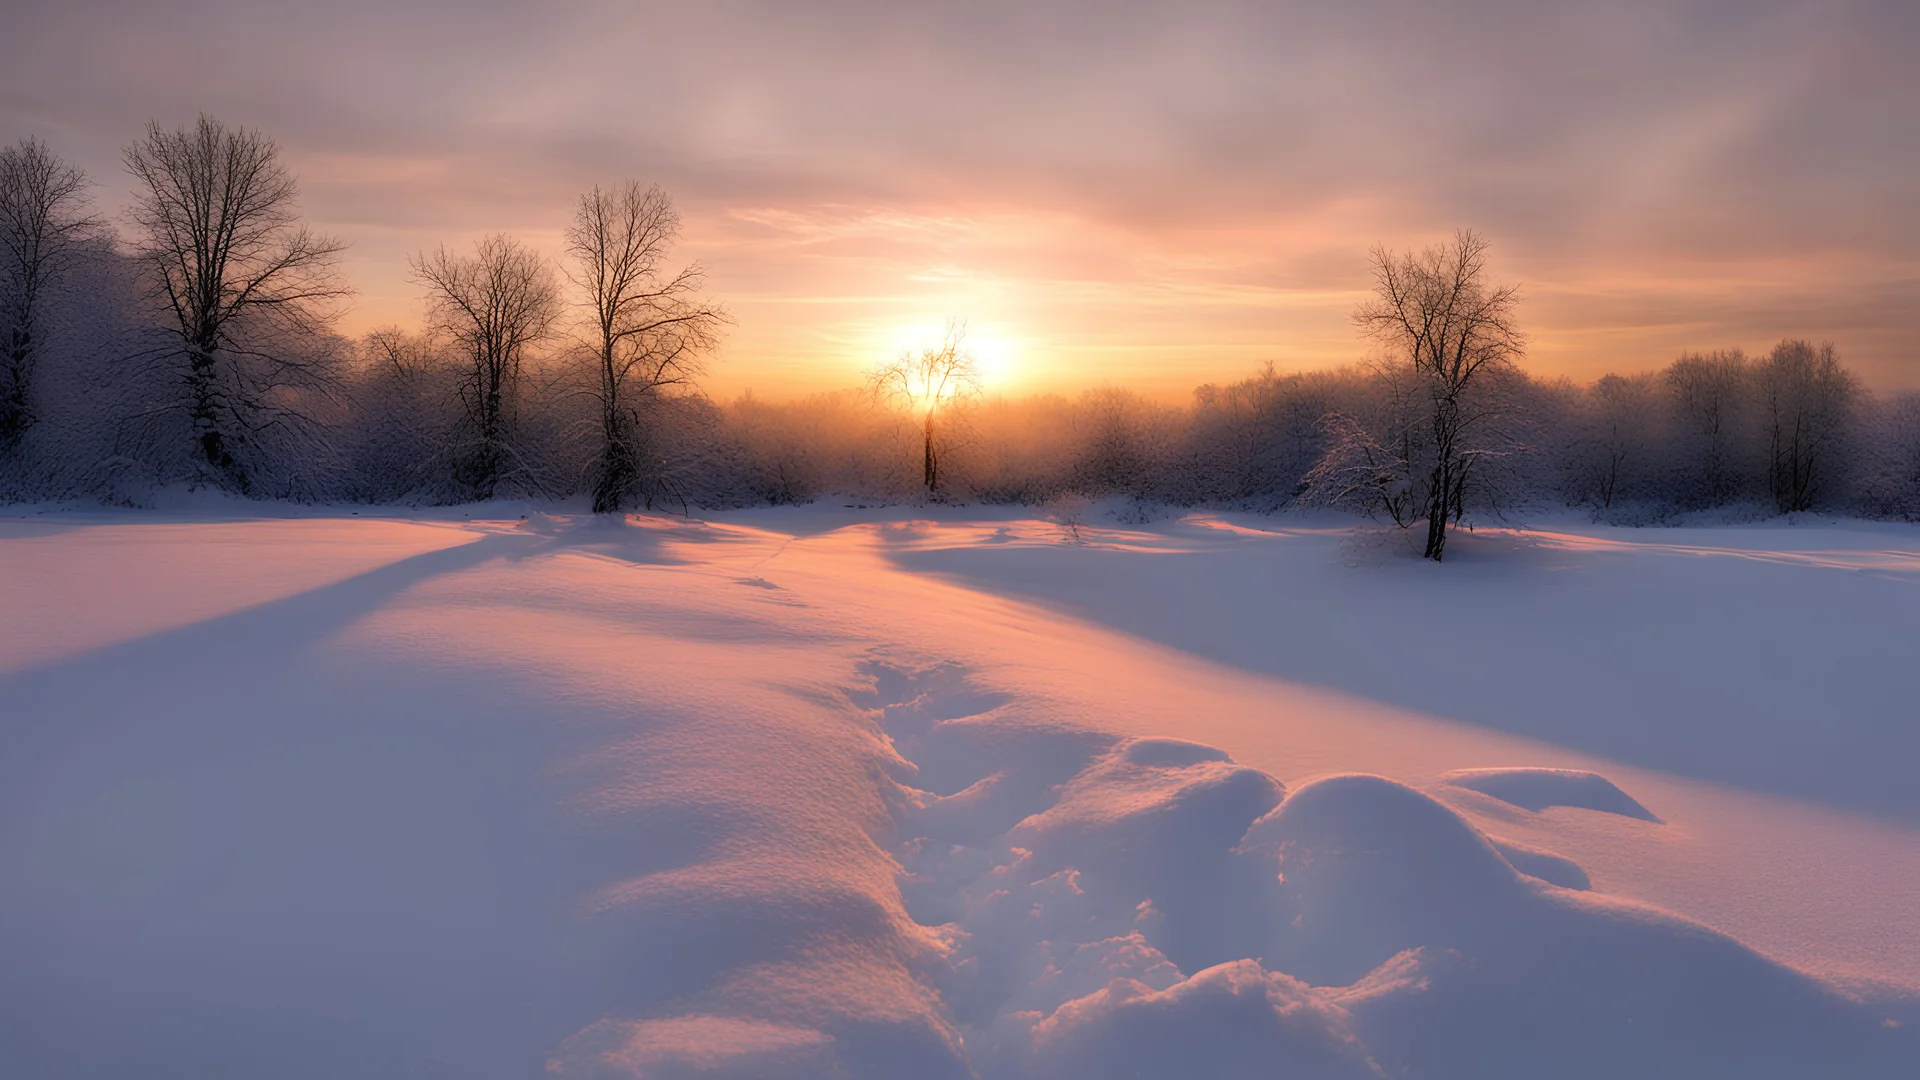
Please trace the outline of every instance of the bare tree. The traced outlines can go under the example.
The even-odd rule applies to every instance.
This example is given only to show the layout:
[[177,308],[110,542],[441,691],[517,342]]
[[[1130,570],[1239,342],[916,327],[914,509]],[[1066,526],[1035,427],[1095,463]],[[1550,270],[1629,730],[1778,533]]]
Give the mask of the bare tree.
[[370,331],[359,341],[351,385],[354,410],[340,441],[353,464],[351,480],[344,494],[368,502],[391,502],[415,497],[456,498],[465,492],[449,490],[446,450],[451,443],[455,367],[429,337],[390,327]]
[[150,123],[145,137],[124,150],[124,163],[140,185],[130,214],[141,235],[138,252],[152,274],[159,295],[171,317],[170,344],[158,354],[174,362],[200,464],[244,492],[252,485],[243,451],[270,428],[305,421],[286,391],[323,386],[324,370],[302,346],[331,326],[335,303],[349,292],[336,274],[342,243],[312,231],[296,213],[297,186],[272,140],[253,129],[228,127],[203,114],[191,129],[170,132]]
[[665,259],[679,232],[679,218],[664,190],[631,181],[613,190],[594,189],[581,197],[566,235],[568,249],[578,265],[574,283],[585,291],[591,315],[595,385],[588,391],[598,404],[600,445],[590,482],[594,513],[616,513],[638,495],[650,509],[669,478],[652,459],[657,451],[641,413],[661,394],[692,385],[726,318],[724,311],[700,297],[704,271],[694,264],[669,272]]
[[1750,372],[1749,360],[1738,348],[1704,354],[1684,354],[1667,369],[1666,379],[1684,451],[1699,489],[1694,500],[1710,506],[1722,506],[1741,494],[1742,433]]
[[929,495],[937,493],[941,476],[942,434],[939,421],[950,408],[978,396],[981,383],[978,365],[972,353],[965,347],[965,324],[957,320],[949,322],[940,341],[916,351],[910,350],[868,374],[869,389],[877,399],[905,411],[916,420],[921,430],[924,488]]
[[1832,484],[1858,392],[1853,376],[1841,366],[1831,343],[1817,347],[1802,339],[1782,341],[1755,370],[1759,403],[1766,428],[1769,489],[1781,513],[1811,510]]
[[100,225],[84,213],[88,183],[82,171],[60,160],[39,139],[27,138],[0,150],[0,455],[10,450],[37,419],[33,392],[34,372],[43,346],[46,293],[70,267],[80,241]]
[[1367,425],[1351,417],[1333,416],[1327,426],[1334,445],[1310,478],[1322,501],[1357,504],[1371,511],[1385,510],[1402,529],[1426,522],[1425,557],[1438,561],[1443,557],[1448,527],[1462,520],[1473,484],[1490,468],[1490,459],[1510,452],[1500,427],[1510,407],[1501,376],[1523,351],[1524,340],[1512,315],[1519,296],[1515,286],[1492,286],[1486,281],[1487,240],[1465,229],[1449,244],[1396,256],[1381,248],[1373,252],[1376,297],[1355,312],[1354,320],[1363,333],[1384,343],[1390,350],[1379,373],[1391,399],[1384,424]]
[[1196,501],[1224,501],[1272,511],[1293,502],[1300,494],[1304,477],[1325,454],[1326,440],[1321,418],[1337,409],[1329,389],[1346,381],[1345,373],[1279,374],[1270,361],[1256,376],[1223,386],[1205,385],[1196,390],[1181,457],[1182,471]]
[[543,257],[504,234],[494,234],[479,241],[472,256],[455,256],[444,247],[412,259],[413,279],[427,289],[432,327],[452,340],[465,362],[457,393],[470,428],[462,445],[456,447],[456,479],[470,498],[491,499],[500,481],[516,473],[530,476],[513,442],[513,430],[527,351],[546,337],[559,313],[559,294],[552,267]]
[[1417,481],[1423,465],[1414,452],[1414,424],[1403,408],[1399,387],[1383,374],[1378,383],[1395,392],[1382,417],[1370,423],[1349,411],[1332,411],[1321,419],[1322,433],[1328,444],[1327,452],[1305,476],[1304,501],[1358,511],[1371,516],[1384,516],[1404,531],[1418,522],[1425,506]]
[[1084,391],[1069,415],[1076,446],[1070,476],[1073,489],[1096,497],[1123,493],[1137,500],[1150,498],[1160,491],[1162,464],[1172,437],[1169,409],[1116,386]]
[[1578,432],[1582,450],[1578,483],[1588,488],[1587,494],[1600,510],[1611,509],[1631,485],[1634,477],[1644,469],[1650,436],[1648,426],[1654,414],[1653,389],[1647,376],[1630,378],[1609,374],[1601,377],[1586,394],[1583,431]]
[[1903,391],[1882,396],[1863,394],[1857,413],[1859,452],[1852,463],[1857,504],[1866,515],[1920,523],[1920,391]]

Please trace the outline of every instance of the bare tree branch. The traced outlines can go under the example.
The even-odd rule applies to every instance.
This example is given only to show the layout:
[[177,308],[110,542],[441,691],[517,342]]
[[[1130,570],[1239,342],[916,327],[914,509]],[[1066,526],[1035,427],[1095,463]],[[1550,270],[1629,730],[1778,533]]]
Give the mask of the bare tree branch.
[[42,348],[45,294],[69,268],[80,241],[100,229],[102,222],[85,214],[88,182],[82,171],[60,160],[40,140],[28,138],[0,150],[0,457],[12,453],[22,435],[38,421],[33,383]]
[[595,371],[589,393],[599,404],[599,447],[590,481],[595,513],[617,512],[637,495],[650,508],[662,492],[662,475],[642,413],[664,391],[693,385],[728,318],[724,310],[699,296],[705,277],[697,264],[669,272],[664,264],[679,233],[679,219],[665,191],[630,181],[610,191],[597,187],[581,196],[565,240],[576,265],[571,278],[586,295],[590,327],[589,347]]
[[1403,529],[1426,521],[1425,557],[1442,559],[1448,527],[1463,520],[1467,498],[1486,461],[1511,452],[1490,442],[1509,406],[1487,375],[1509,367],[1524,352],[1524,339],[1513,316],[1519,295],[1516,287],[1487,284],[1487,240],[1464,229],[1448,244],[1397,256],[1380,247],[1373,251],[1376,296],[1355,311],[1354,320],[1362,333],[1383,343],[1390,353],[1381,374],[1390,402],[1380,435],[1352,416],[1330,416],[1327,428],[1333,447],[1308,478],[1316,499],[1385,514]]
[[192,129],[171,132],[151,123],[144,138],[125,149],[123,161],[140,186],[129,216],[139,231],[138,255],[153,276],[154,290],[171,315],[174,359],[201,466],[244,493],[253,480],[244,458],[249,436],[288,418],[286,387],[322,385],[324,372],[305,345],[330,326],[349,290],[336,274],[342,243],[311,231],[296,215],[297,186],[272,140],[252,129],[227,127],[203,114]]
[[472,449],[459,466],[459,479],[472,498],[492,499],[497,485],[522,462],[512,440],[526,354],[531,347],[547,337],[559,313],[559,290],[550,264],[537,253],[501,233],[480,239],[472,256],[455,256],[444,247],[412,259],[413,278],[428,291],[431,324],[455,343],[466,364],[457,392],[472,431]]
[[942,447],[938,419],[950,408],[978,396],[982,385],[977,360],[965,346],[966,327],[963,321],[950,319],[940,341],[916,351],[910,350],[868,374],[868,388],[877,400],[910,413],[921,427],[924,490],[931,496],[939,490]]

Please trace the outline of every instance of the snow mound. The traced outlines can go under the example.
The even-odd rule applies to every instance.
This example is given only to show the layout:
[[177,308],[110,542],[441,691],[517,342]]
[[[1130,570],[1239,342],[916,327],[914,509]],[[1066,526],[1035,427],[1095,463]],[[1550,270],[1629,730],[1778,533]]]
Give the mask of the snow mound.
[[1405,785],[1374,775],[1345,775],[1318,780],[1296,790],[1278,809],[1254,824],[1247,834],[1247,847],[1277,856],[1281,929],[1268,954],[1278,967],[1318,985],[1346,985],[1359,979],[1400,952],[1428,944],[1456,946],[1462,928],[1499,923],[1533,897],[1527,885],[1487,839],[1451,809]]
[[1489,836],[1490,841],[1513,868],[1526,875],[1564,888],[1583,891],[1591,888],[1591,881],[1585,870],[1572,860],[1553,852],[1516,841]]
[[[1488,836],[1444,803],[1392,779],[1358,773],[1321,778],[1292,789],[1213,748],[1175,739],[1122,739],[1015,719],[1008,708],[928,723],[926,718],[983,699],[959,671],[897,679],[895,690],[916,705],[892,724],[912,733],[918,775],[967,785],[950,796],[913,793],[898,852],[909,913],[947,934],[953,945],[940,989],[980,1077],[1490,1076],[1905,1075],[1920,1055],[1913,1000],[1860,1001],[1687,919],[1593,893],[1584,870],[1559,854]],[[1504,770],[1464,774],[1588,795],[1606,782],[1588,774]]]
[[1032,1055],[1025,1074],[1037,1078],[1071,1078],[1103,1076],[1261,1078],[1276,1076],[1336,1080],[1384,1076],[1353,1032],[1351,1017],[1339,1006],[1293,978],[1263,969],[1255,960],[1242,960],[1211,967],[1169,988],[1157,991],[1137,981],[1121,980],[1093,994],[1066,1003],[1034,1028]]
[[1698,1076],[1902,1075],[1920,1055],[1910,1028],[1912,1001],[1899,1017],[1861,1004],[1704,926],[1649,908],[1523,879],[1481,833],[1445,805],[1392,780],[1355,774],[1305,784],[1250,833],[1277,854],[1282,896],[1276,938],[1262,956],[1266,964],[1317,985],[1350,987],[1337,998],[1355,1018],[1354,1028],[1383,1067],[1410,1075]]
[[1126,743],[1088,767],[1061,788],[1052,808],[1024,820],[1009,833],[1006,841],[1028,853],[1022,862],[1028,874],[1076,873],[1081,888],[1096,890],[1131,909],[1146,903],[1165,921],[1158,947],[1189,971],[1246,955],[1236,948],[1232,935],[1249,914],[1242,880],[1246,867],[1238,847],[1250,824],[1282,801],[1284,787],[1263,772],[1235,765],[1217,751],[1171,740],[1146,740]]
[[587,1080],[677,1080],[697,1078],[740,1080],[776,1076],[790,1080],[825,1079],[844,1074],[835,1068],[831,1056],[833,1038],[817,1030],[756,1020],[711,1016],[692,1016],[666,1020],[642,1021],[601,1020],[566,1040],[546,1067],[550,1074]]
[[1589,771],[1545,768],[1485,768],[1453,771],[1440,777],[1443,783],[1477,792],[1534,812],[1553,806],[1573,807],[1610,813],[1656,823],[1661,820],[1605,777]]
[[[941,722],[917,742],[921,753],[915,765],[917,783],[928,790],[916,793],[916,811],[910,812],[904,825],[916,836],[956,843],[985,844],[1052,805],[1057,790],[1113,744],[1112,737],[1073,728],[1036,725],[1009,717],[976,716]],[[932,794],[942,790],[953,792],[947,795]]]
[[1230,761],[1229,755],[1215,748],[1182,740],[1163,738],[1141,738],[1128,743],[1124,755],[1125,761],[1132,765],[1143,766],[1176,767]]

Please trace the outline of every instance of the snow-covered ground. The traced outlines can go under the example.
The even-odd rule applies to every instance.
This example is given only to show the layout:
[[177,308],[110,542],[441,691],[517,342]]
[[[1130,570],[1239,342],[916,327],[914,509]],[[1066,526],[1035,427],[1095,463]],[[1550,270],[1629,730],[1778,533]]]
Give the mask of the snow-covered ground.
[[1462,535],[1437,567],[1355,540],[1346,522],[1209,515],[1080,531],[995,510],[875,511],[832,506],[673,519],[244,516],[245,510],[0,516],[0,1076],[471,1077],[1679,1076],[1909,1076],[1920,1074],[1920,707],[1920,531],[1856,523],[1645,531],[1570,526]]

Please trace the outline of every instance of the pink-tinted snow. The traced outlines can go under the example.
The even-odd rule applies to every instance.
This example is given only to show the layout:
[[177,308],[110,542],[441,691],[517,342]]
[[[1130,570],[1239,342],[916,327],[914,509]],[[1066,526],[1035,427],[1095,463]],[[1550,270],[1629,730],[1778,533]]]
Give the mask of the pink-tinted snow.
[[1402,562],[1329,523],[1205,517],[1065,532],[1009,514],[796,510],[677,520],[151,520],[129,513],[0,520],[0,947],[0,1072],[14,1075],[784,1077],[1911,1075],[1920,1064],[1919,803],[1889,776],[1918,737],[1885,709],[1914,689],[1896,636],[1914,629],[1920,537],[1875,527],[1480,535],[1441,568]]

